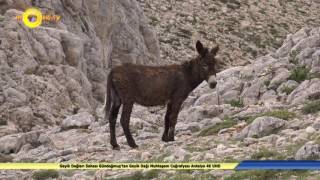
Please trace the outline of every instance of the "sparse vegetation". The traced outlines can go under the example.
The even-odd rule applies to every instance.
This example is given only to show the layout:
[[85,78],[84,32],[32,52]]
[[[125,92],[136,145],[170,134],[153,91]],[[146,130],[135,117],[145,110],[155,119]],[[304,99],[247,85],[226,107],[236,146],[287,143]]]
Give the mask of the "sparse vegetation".
[[315,113],[320,111],[320,100],[317,100],[306,104],[303,108],[303,110],[302,108],[303,113],[308,114]]
[[228,177],[224,178],[224,180],[243,180],[247,179],[254,180],[265,180],[284,179],[290,179],[291,176],[296,176],[299,178],[297,179],[302,179],[308,176],[309,174],[309,172],[305,170],[292,170],[288,171],[272,170],[250,170],[246,171],[236,171],[235,173]]
[[293,87],[286,86],[282,86],[284,87],[280,90],[283,92],[287,94],[288,95],[297,87],[291,86]]
[[267,88],[269,86],[271,81],[270,80],[266,80],[265,82],[264,80],[264,84]]
[[264,113],[263,112],[263,116],[270,116],[286,120],[288,120],[292,119],[296,117],[296,114],[293,112],[291,112],[287,110],[274,110],[276,111],[272,111]]
[[269,116],[279,118],[285,120],[289,120],[295,118],[297,116],[296,113],[288,111],[289,110],[273,110],[275,111],[271,111],[267,112],[254,115],[250,116],[248,116],[242,119],[244,120],[249,124],[253,122],[256,118],[264,116]]
[[41,171],[37,171],[33,173],[32,178],[35,180],[44,180],[53,178],[57,178],[59,177],[59,173],[55,170],[39,170]]
[[252,153],[251,159],[255,160],[266,159],[274,159],[272,160],[279,159],[286,159],[285,156],[275,151],[272,151],[265,148],[262,148],[264,149],[260,149],[257,153],[256,151],[253,155]]
[[302,81],[309,79],[309,74],[308,76],[309,69],[304,66],[299,66],[297,67],[291,71],[291,73],[288,79],[290,80],[294,80],[300,83],[300,82],[304,82]]
[[198,135],[199,136],[208,136],[216,134],[222,129],[228,128],[233,126],[237,124],[238,123],[234,120],[230,118],[225,118],[224,121],[218,124],[212,126],[208,128],[201,131]]
[[225,158],[221,161],[224,163],[235,163],[240,161],[235,159],[233,159],[235,158],[231,156],[228,156],[224,157]]
[[244,106],[243,102],[240,98],[238,99],[234,99],[228,102],[228,104],[229,104],[233,107],[243,107]]
[[131,176],[116,178],[118,180],[147,180],[152,179],[158,177],[158,175],[160,171],[160,170],[159,170],[154,169],[150,170],[144,173],[141,172],[143,171],[138,171],[132,175]]
[[289,62],[294,64],[297,65],[298,64],[298,60],[297,56],[299,53],[299,51],[295,50],[296,51],[292,51],[290,54],[290,57]]

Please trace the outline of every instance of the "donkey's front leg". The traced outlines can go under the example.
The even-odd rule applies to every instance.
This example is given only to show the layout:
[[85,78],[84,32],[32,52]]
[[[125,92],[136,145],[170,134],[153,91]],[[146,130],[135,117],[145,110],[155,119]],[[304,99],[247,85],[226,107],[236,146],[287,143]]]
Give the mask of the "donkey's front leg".
[[137,148],[138,147],[135,142],[131,134],[129,126],[130,120],[130,116],[132,111],[133,105],[133,103],[127,103],[123,105],[123,108],[121,117],[120,122],[124,131],[124,133],[126,137],[128,143],[130,147],[135,148]]
[[165,120],[164,118],[165,122],[165,126],[162,138],[162,141],[167,142],[169,141],[168,136],[169,126],[170,118],[169,120],[170,116],[169,118],[171,111],[171,105],[172,105],[170,101],[167,106],[167,110],[165,116]]
[[174,137],[175,127],[177,122],[178,114],[180,110],[182,103],[182,101],[175,101],[177,102],[173,102],[173,105],[172,103],[169,117],[169,127],[167,137],[168,137],[168,141],[174,141]]

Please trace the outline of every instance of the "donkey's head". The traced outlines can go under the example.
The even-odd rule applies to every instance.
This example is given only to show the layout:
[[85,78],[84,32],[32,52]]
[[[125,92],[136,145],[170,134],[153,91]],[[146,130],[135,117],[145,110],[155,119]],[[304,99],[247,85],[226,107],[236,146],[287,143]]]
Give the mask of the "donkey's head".
[[202,43],[199,41],[197,41],[196,43],[196,47],[198,54],[199,52],[199,57],[197,58],[197,62],[199,70],[200,77],[208,82],[210,88],[215,88],[217,83],[216,79],[217,67],[217,61],[215,58],[216,55],[219,49],[219,46],[217,46],[213,48],[210,50],[209,49],[204,47]]

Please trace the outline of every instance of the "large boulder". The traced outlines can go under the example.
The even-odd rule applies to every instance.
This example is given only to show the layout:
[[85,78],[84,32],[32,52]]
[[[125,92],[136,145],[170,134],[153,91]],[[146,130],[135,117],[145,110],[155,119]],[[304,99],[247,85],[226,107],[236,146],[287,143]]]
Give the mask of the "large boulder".
[[251,124],[247,126],[239,133],[235,135],[235,138],[239,139],[243,139],[247,137],[260,137],[269,135],[276,132],[287,123],[283,120],[278,118],[266,116],[262,116],[264,117],[259,117],[254,120]]
[[296,152],[295,157],[296,160],[318,160],[320,157],[320,145],[313,142],[309,142],[304,145]]

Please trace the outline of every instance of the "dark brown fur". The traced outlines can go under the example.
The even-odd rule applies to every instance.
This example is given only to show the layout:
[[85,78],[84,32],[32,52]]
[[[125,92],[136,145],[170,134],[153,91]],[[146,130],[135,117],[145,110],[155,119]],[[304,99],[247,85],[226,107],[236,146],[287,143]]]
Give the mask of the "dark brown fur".
[[[106,118],[109,118],[110,134],[110,142],[114,149],[119,149],[115,135],[115,125],[120,106],[123,105],[122,113],[120,122],[123,128],[128,144],[135,149],[137,146],[130,132],[129,126],[130,116],[134,102],[146,106],[167,105],[167,111],[165,117],[165,129],[162,138],[164,142],[174,141],[174,131],[179,111],[182,104],[192,90],[198,86],[202,81],[207,80],[208,82],[209,77],[216,74],[216,63],[215,56],[218,50],[218,47],[214,48],[209,52],[207,48],[204,48],[202,44],[198,41],[196,45],[199,56],[192,60],[179,65],[159,66],[161,67],[148,66],[129,64],[123,64],[112,69],[108,77],[107,91]],[[214,88],[217,82],[210,82],[210,87]]]

